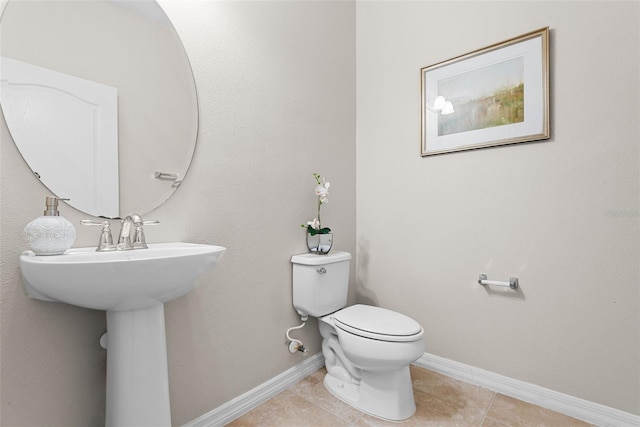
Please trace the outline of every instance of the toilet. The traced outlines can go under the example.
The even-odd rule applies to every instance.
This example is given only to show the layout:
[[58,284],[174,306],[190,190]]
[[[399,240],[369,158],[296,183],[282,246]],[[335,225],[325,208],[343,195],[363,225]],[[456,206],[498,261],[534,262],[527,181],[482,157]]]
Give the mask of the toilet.
[[401,421],[412,416],[416,409],[411,380],[409,365],[424,354],[423,329],[419,323],[407,316],[384,308],[360,304],[347,307],[350,253],[337,251],[326,255],[306,254],[292,256],[293,272],[293,306],[303,319],[309,316],[317,318],[322,339],[322,348],[327,374],[324,379],[324,385],[333,395],[359,410],[368,414],[391,421]]

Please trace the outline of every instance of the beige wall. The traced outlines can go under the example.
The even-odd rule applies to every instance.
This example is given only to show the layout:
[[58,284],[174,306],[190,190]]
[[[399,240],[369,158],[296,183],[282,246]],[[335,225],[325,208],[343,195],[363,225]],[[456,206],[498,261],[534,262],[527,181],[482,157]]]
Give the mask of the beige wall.
[[[640,364],[639,232],[640,2],[365,2],[357,2],[357,205],[358,285],[363,298],[414,316],[425,327],[427,352],[632,413],[640,414]],[[420,68],[546,26],[551,28],[551,102],[552,138],[548,141],[420,158]],[[479,272],[503,281],[512,275],[520,278],[521,293],[491,293],[476,283]]]
[[[288,353],[285,330],[301,322],[291,306],[291,255],[306,252],[301,224],[315,217],[314,172],[320,172],[331,182],[330,203],[323,208],[323,221],[335,231],[335,248],[355,253],[355,10],[354,2],[162,2],[163,6],[182,37],[195,74],[200,113],[200,125],[195,157],[189,174],[171,200],[145,218],[161,220],[161,225],[147,230],[148,242],[179,241],[203,242],[226,246],[228,250],[220,264],[200,280],[197,290],[165,306],[173,424],[186,423],[262,383],[302,361],[302,356]],[[31,300],[25,295],[18,265],[19,254],[26,248],[21,239],[22,228],[43,210],[44,197],[48,194],[23,163],[2,120],[1,131],[1,304],[1,422],[2,426],[60,425],[101,425],[104,416],[105,352],[97,343],[106,323],[104,313]],[[302,338],[312,354],[320,351],[316,321],[295,335]],[[97,230],[78,227],[77,247],[97,244]],[[60,212],[75,224],[86,216],[64,205]]]
[[[638,3],[357,2],[163,2],[185,44],[196,76],[200,113],[198,143],[191,171],[172,199],[147,217],[163,223],[147,231],[149,242],[186,240],[219,244],[230,248],[220,264],[202,278],[198,290],[166,306],[173,422],[183,424],[268,380],[302,360],[287,353],[283,331],[299,322],[291,306],[291,255],[305,250],[298,224],[314,216],[311,172],[321,172],[332,182],[332,198],[322,217],[336,230],[336,247],[356,253],[356,217],[358,258],[352,264],[361,300],[396,309],[416,317],[426,328],[428,352],[637,414],[639,394],[638,195],[639,38]],[[24,166],[2,122],[0,129],[1,361],[2,425],[98,425],[103,421],[105,352],[96,343],[105,326],[104,313],[30,300],[25,296],[17,264],[23,226],[41,211],[46,192]],[[419,156],[419,68],[546,25],[552,28],[552,140],[546,142],[423,158]],[[523,291],[516,299],[488,293],[475,282],[481,271],[496,279],[517,275]],[[319,343],[314,320],[299,334],[315,354]],[[78,246],[93,245],[95,230],[78,228]],[[75,223],[86,216],[63,205],[62,213]],[[355,134],[356,76],[358,127]]]

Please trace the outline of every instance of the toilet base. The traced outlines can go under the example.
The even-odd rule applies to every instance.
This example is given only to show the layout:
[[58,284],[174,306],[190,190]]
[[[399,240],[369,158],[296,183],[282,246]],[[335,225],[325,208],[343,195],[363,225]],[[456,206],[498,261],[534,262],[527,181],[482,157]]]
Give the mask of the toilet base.
[[415,413],[416,409],[409,367],[409,365],[396,370],[384,371],[361,371],[361,379],[360,384],[346,383],[328,374],[324,377],[324,384],[328,391],[341,400],[359,410],[372,416],[391,421],[400,421],[410,418]]

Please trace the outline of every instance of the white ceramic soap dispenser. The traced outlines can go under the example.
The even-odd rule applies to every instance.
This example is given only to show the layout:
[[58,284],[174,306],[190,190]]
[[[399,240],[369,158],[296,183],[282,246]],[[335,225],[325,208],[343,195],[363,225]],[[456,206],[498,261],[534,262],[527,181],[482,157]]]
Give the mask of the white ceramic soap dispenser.
[[46,209],[43,215],[30,222],[25,228],[23,233],[24,239],[30,249],[37,255],[58,255],[63,253],[72,246],[75,241],[76,235],[75,227],[67,220],[63,217],[59,216],[58,205],[59,200],[69,200],[53,197],[46,197],[45,203]]

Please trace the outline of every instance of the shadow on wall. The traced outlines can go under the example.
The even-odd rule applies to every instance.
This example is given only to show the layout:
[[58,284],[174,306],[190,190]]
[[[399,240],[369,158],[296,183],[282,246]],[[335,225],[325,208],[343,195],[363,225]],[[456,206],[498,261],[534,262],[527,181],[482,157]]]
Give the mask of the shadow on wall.
[[358,245],[357,270],[356,292],[357,298],[357,302],[360,304],[379,306],[379,302],[377,297],[373,291],[367,288],[365,284],[368,282],[367,275],[369,261],[369,257],[368,253],[369,243],[366,239],[362,239]]
[[505,287],[501,287],[495,288],[489,285],[484,286],[484,288],[486,293],[491,297],[501,297],[519,299],[526,300],[525,295],[520,285],[516,290]]

